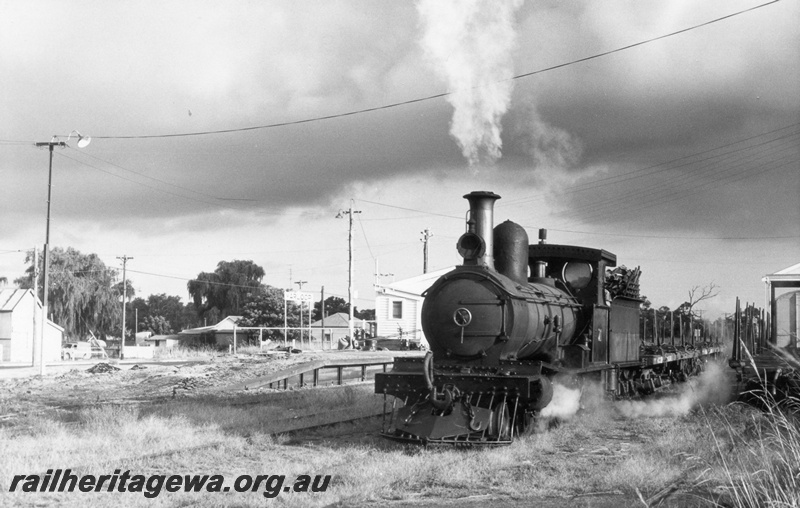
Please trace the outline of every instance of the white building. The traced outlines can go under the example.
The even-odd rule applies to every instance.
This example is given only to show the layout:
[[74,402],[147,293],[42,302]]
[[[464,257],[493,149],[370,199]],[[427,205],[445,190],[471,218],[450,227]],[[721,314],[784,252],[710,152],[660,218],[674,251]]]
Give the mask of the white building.
[[[34,359],[34,341],[38,339],[37,334],[41,333],[41,325],[42,305],[31,289],[2,288],[0,292],[0,362],[16,363],[34,365],[39,363],[39,358]],[[44,362],[60,361],[64,329],[47,319],[44,337]]]
[[422,331],[421,323],[422,293],[428,289],[438,278],[454,269],[454,266],[388,284],[376,285],[376,293],[375,314],[378,336],[400,339],[402,333],[403,338],[420,339],[428,347],[427,341]]
[[766,286],[766,306],[771,315],[771,336],[776,346],[798,348],[798,329],[800,329],[800,263],[766,276],[762,280]]

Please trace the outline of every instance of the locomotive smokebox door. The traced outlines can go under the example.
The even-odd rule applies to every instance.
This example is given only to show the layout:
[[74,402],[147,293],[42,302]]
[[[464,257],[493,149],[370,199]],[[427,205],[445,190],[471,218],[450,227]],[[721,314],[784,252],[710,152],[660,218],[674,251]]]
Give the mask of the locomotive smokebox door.
[[492,286],[469,276],[461,278],[452,277],[446,284],[435,285],[428,293],[422,311],[422,319],[426,337],[436,337],[431,346],[435,353],[450,353],[463,357],[478,356],[493,346],[503,330],[504,320],[503,303]]

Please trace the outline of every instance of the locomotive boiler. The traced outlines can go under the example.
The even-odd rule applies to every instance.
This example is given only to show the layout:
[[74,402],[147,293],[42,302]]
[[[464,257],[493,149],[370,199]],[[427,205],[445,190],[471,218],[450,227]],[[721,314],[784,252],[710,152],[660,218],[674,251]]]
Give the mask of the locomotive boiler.
[[553,398],[553,379],[559,377],[574,383],[591,378],[613,394],[646,391],[696,367],[694,361],[715,351],[673,348],[658,344],[658,348],[640,348],[638,274],[607,281],[606,270],[616,266],[616,255],[600,249],[546,243],[546,233],[540,229],[539,244],[530,244],[524,228],[508,220],[494,227],[494,203],[501,196],[481,190],[464,196],[469,202],[466,230],[456,244],[464,263],[440,278],[425,292],[420,320],[431,349],[424,358],[396,358],[392,371],[376,375],[375,393],[382,393],[393,402],[381,434],[395,440],[428,443],[509,444]]

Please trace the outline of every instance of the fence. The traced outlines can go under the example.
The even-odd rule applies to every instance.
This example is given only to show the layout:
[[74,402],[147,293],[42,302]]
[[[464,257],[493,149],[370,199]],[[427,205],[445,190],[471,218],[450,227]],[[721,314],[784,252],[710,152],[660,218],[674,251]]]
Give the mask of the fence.
[[[258,331],[258,340],[259,348],[263,350],[265,347],[273,342],[274,338],[264,338],[264,331],[270,331],[275,332],[280,336],[277,340],[282,346],[303,349],[317,350],[334,349],[338,349],[338,339],[348,335],[350,329],[330,328],[326,328],[272,327],[242,327],[234,326],[233,331],[233,340],[232,349],[235,354],[241,334],[236,332]],[[298,332],[299,336],[299,340],[294,338],[289,338],[290,332]],[[316,338],[314,334],[320,334]]]

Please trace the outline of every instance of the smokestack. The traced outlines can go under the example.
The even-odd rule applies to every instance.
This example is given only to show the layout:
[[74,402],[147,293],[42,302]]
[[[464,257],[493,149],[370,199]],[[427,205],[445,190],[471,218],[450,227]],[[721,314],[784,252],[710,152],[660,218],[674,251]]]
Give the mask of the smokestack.
[[494,271],[493,220],[493,209],[494,203],[501,196],[489,191],[476,191],[463,196],[470,204],[470,211],[467,223],[467,232],[458,239],[457,246],[458,250],[464,259],[464,265],[471,265],[486,266]]

